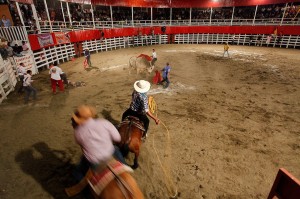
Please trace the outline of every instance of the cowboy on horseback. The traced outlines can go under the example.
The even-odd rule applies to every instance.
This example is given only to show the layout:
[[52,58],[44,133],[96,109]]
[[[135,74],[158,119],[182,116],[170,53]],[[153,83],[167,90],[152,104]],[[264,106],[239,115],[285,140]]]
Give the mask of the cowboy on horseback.
[[114,159],[114,157],[123,162],[125,162],[122,155],[114,145],[114,143],[120,142],[121,138],[119,133],[113,124],[106,120],[97,118],[95,110],[91,106],[82,105],[76,110],[71,119],[76,142],[80,145],[83,152],[83,157],[77,169],[80,172],[86,174],[77,185],[66,189],[66,193],[71,196],[80,192],[88,183],[91,188],[92,193],[94,197],[103,199],[110,198],[120,199],[123,198],[133,199],[137,198],[142,199],[144,198],[142,193],[134,179],[128,172],[132,172],[131,168]]
[[[76,142],[80,145],[83,152],[83,157],[81,161],[80,166],[85,165],[86,168],[79,168],[85,173],[88,168],[94,169],[97,169],[101,167],[105,167],[107,162],[112,159],[113,155],[123,162],[125,162],[121,154],[119,155],[116,149],[113,144],[119,142],[120,142],[121,138],[119,133],[115,126],[108,121],[104,119],[97,119],[96,112],[91,106],[81,105],[75,112],[72,117],[72,125],[74,129],[74,133]],[[76,177],[80,178],[79,176]]]
[[123,113],[122,117],[122,121],[123,121],[129,116],[133,116],[139,118],[139,119],[144,125],[145,130],[145,134],[142,136],[145,138],[147,134],[147,132],[149,125],[149,120],[147,116],[148,116],[154,120],[156,124],[160,124],[159,123],[160,120],[156,117],[149,111],[148,98],[147,93],[150,89],[150,83],[147,81],[143,80],[139,80],[134,83],[134,90],[132,94],[132,101],[129,108]]

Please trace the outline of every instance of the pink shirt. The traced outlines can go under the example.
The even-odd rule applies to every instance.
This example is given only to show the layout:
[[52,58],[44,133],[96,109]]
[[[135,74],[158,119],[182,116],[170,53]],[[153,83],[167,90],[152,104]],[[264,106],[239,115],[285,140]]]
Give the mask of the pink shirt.
[[96,164],[109,160],[113,156],[114,150],[113,141],[118,142],[121,140],[120,134],[113,124],[108,121],[104,119],[95,119],[89,118],[85,123],[81,125],[76,128],[74,133],[76,142],[81,146],[84,155],[89,162]]

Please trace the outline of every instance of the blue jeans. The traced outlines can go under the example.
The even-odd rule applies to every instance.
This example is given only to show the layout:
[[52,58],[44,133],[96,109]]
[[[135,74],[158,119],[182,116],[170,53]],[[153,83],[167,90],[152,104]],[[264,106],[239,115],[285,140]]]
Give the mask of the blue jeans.
[[31,93],[33,93],[33,99],[36,99],[36,93],[37,93],[36,89],[31,86],[25,86],[23,87],[25,91],[25,103],[28,103],[29,99]]
[[[89,168],[93,168],[96,166],[91,163],[83,156],[82,156],[80,161],[78,165],[76,165],[74,172],[73,170],[73,175],[78,182],[84,177]],[[115,159],[124,164],[127,165],[124,158],[121,153],[118,147],[114,145],[115,149],[113,156]]]
[[162,81],[161,82],[161,83],[166,82],[166,84],[164,88],[167,88],[169,86],[170,82],[168,78],[169,77],[164,77]]

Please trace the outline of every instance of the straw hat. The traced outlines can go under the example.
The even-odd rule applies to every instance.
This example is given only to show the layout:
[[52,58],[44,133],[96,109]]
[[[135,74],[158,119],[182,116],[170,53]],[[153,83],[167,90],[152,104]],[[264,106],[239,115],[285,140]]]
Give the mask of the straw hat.
[[80,105],[82,106],[79,106],[75,112],[72,117],[77,124],[80,125],[84,123],[84,122],[90,118],[96,118],[96,112],[94,108],[90,106],[84,105]]
[[150,82],[143,80],[139,80],[138,82],[137,80],[134,84],[134,87],[135,91],[139,92],[140,93],[145,93],[149,91],[150,89]]

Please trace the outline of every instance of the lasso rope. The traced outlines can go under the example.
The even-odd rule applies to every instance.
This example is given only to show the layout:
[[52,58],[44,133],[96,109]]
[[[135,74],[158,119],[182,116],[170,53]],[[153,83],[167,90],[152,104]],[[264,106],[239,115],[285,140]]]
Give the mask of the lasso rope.
[[[167,181],[166,184],[168,190],[171,198],[176,198],[177,194],[178,196],[177,188],[174,184],[173,180],[172,180],[170,175],[170,171],[167,171],[165,167],[163,165],[159,157],[158,152],[155,146],[154,141],[154,137],[153,135],[153,140],[152,145],[153,143],[153,148],[157,157],[158,161],[163,172],[165,176]],[[149,108],[152,114],[155,114],[157,118],[158,112],[158,108],[156,103],[153,97],[151,96],[149,96]],[[165,124],[161,121],[160,122],[165,128],[167,132],[167,139],[168,143],[167,148],[169,153],[169,157],[171,157],[170,152],[170,133],[168,129]]]

